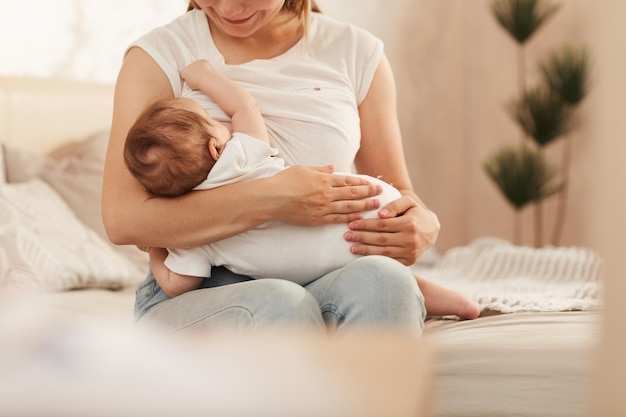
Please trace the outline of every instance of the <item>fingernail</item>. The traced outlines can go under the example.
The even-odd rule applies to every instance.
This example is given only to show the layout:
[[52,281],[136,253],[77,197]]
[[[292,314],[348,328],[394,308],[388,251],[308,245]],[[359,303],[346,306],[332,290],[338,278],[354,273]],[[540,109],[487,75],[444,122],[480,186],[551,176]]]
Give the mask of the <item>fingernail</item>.
[[349,232],[346,232],[344,235],[344,239],[348,241],[352,241],[353,237],[353,234]]
[[385,216],[389,215],[389,211],[388,210],[383,208],[379,212],[379,214]]

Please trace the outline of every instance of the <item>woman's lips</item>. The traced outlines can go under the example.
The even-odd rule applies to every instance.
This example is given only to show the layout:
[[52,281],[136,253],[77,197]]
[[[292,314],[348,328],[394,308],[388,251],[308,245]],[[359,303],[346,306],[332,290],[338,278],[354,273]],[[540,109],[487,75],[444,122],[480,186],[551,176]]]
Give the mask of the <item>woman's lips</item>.
[[239,25],[244,24],[250,20],[254,15],[252,15],[248,17],[247,18],[234,20],[228,19],[223,17],[222,19],[229,24],[235,25]]

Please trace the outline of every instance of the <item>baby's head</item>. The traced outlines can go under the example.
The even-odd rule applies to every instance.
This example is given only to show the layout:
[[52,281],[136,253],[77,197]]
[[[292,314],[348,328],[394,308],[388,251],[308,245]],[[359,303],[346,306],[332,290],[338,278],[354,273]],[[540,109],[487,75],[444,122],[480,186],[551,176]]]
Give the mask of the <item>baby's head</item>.
[[228,129],[221,123],[210,118],[204,109],[194,100],[187,98],[160,99],[149,106],[138,118],[129,131],[124,148],[124,159],[129,170],[144,186],[151,195],[173,197],[189,192],[206,178],[230,136]]

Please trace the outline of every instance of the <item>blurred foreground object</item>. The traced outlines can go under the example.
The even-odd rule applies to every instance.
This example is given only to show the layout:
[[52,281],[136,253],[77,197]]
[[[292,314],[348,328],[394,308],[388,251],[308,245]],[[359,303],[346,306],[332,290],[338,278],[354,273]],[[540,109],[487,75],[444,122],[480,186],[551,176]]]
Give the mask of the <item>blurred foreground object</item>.
[[4,416],[129,417],[149,416],[292,417],[324,416],[331,417],[417,417],[427,415],[427,387],[431,387],[432,351],[417,335],[385,331],[356,331],[352,334],[332,336],[301,331],[273,329],[246,335],[217,332],[210,335],[174,335],[161,332],[136,331],[125,322],[104,319],[100,324],[55,315],[40,305],[34,295],[1,300],[0,311],[0,415]]

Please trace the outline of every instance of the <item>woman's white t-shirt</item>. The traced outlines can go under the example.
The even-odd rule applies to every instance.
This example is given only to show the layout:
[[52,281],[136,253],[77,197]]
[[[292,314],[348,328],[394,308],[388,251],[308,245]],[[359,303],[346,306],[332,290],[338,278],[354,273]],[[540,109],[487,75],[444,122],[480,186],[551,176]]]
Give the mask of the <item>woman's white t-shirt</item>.
[[[267,127],[271,144],[287,165],[334,165],[336,171],[351,172],[361,137],[358,107],[366,96],[377,68],[383,55],[383,42],[365,30],[318,13],[311,13],[308,35],[283,54],[271,59],[261,59],[235,65],[227,64],[213,41],[206,15],[201,10],[192,10],[166,25],[155,29],[132,43],[129,47],[140,47],[152,57],[169,79],[174,95],[192,98],[199,102],[214,119],[228,121],[228,116],[208,97],[199,91],[192,90],[180,77],[180,71],[195,60],[206,59],[214,69],[243,86],[255,97]],[[319,265],[336,268],[354,257],[349,251],[349,245],[341,236],[347,229],[347,225],[336,225],[320,228],[303,228],[295,233],[278,231],[275,224],[267,225],[215,243],[220,254],[217,260],[214,252],[210,263],[214,266],[221,264],[236,272],[255,277],[282,277],[302,284],[321,275],[311,276],[311,271],[319,271]],[[257,260],[259,253],[271,254],[271,259],[263,255],[265,270],[261,271],[258,263],[237,266],[232,265],[247,257],[239,243],[247,237],[258,236],[254,245],[247,246]],[[285,276],[284,259],[293,259],[295,253],[299,253],[298,275],[291,268]],[[210,266],[206,263],[197,267],[205,269],[204,275],[210,274]],[[302,248],[304,241],[313,243],[306,249]],[[194,275],[190,269],[178,272]],[[312,256],[313,248],[317,248],[317,256]],[[304,266],[305,257],[310,268]]]
[[228,118],[214,102],[200,92],[191,90],[181,78],[178,72],[197,59],[206,59],[215,70],[234,80],[251,92],[257,101],[268,129],[271,143],[288,165],[302,164],[324,166],[332,163],[338,171],[351,171],[353,162],[360,145],[360,122],[358,107],[366,96],[376,69],[383,55],[383,44],[379,39],[363,29],[338,21],[319,13],[311,13],[308,35],[283,54],[271,59],[254,60],[243,64],[233,65],[226,64],[222,55],[214,44],[205,13],[194,9],[168,24],[153,30],[132,44],[145,50],[158,64],[170,80],[174,95],[194,98],[204,106],[212,117],[225,122]]

